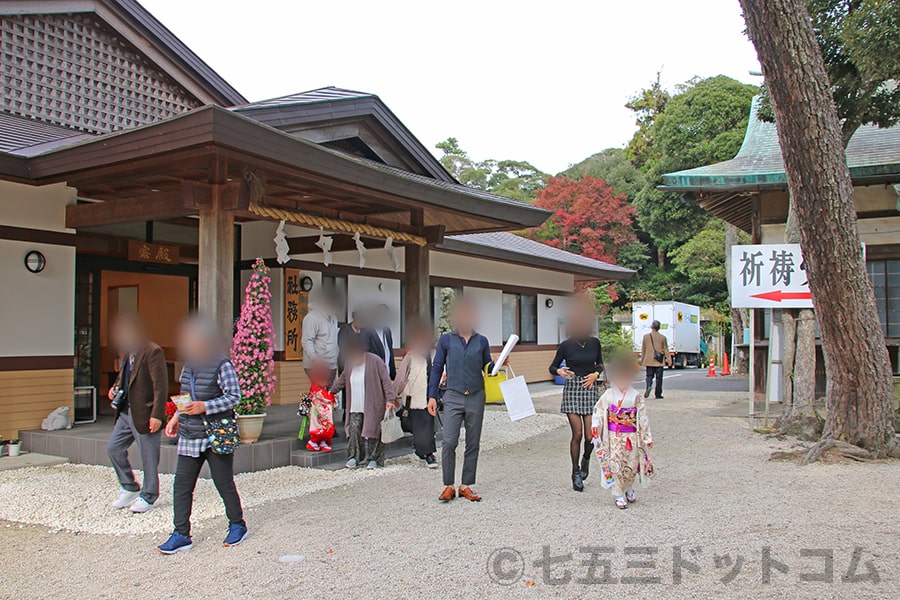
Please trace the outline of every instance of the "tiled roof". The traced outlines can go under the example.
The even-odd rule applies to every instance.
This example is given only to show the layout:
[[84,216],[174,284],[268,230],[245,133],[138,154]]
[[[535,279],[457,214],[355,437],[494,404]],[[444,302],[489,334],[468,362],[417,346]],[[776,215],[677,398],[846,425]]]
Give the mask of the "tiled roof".
[[13,115],[0,111],[0,152],[24,154],[21,150],[38,145],[65,139],[83,137],[84,133],[79,131],[29,118]]
[[330,86],[325,87],[246,104],[233,108],[237,110],[260,107],[279,106],[350,99],[351,98],[367,98],[374,97],[374,94]]
[[547,245],[509,232],[492,232],[449,236],[445,237],[440,247],[448,251],[505,260],[556,270],[597,279],[613,279],[618,280],[631,278],[635,272],[631,269],[592,259]]
[[[787,181],[776,129],[774,123],[759,121],[758,116],[758,98],[753,101],[747,130],[743,143],[738,153],[733,159],[715,164],[663,175],[663,188],[678,191],[719,191],[767,188],[787,188]],[[900,176],[900,126],[881,128],[873,126],[863,126],[857,130],[846,149],[847,162],[854,180],[859,182],[884,180],[888,178]]]

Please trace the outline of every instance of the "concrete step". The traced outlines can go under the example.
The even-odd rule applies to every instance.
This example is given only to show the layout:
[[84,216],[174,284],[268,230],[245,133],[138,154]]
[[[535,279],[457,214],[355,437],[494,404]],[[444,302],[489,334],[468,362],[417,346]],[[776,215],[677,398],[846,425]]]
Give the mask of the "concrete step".
[[56,456],[32,452],[23,452],[16,457],[5,455],[0,459],[0,471],[10,470],[38,466],[52,466],[62,464],[69,462],[66,457]]

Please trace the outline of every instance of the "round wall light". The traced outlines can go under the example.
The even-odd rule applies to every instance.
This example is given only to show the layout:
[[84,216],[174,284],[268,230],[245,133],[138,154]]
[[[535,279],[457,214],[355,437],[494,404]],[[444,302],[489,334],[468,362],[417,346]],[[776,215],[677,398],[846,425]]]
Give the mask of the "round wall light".
[[545,301],[545,306],[547,309],[551,309],[554,305],[554,300],[551,298],[547,298]]
[[24,265],[27,270],[32,273],[40,273],[46,268],[46,258],[41,252],[34,250],[27,252],[24,258]]

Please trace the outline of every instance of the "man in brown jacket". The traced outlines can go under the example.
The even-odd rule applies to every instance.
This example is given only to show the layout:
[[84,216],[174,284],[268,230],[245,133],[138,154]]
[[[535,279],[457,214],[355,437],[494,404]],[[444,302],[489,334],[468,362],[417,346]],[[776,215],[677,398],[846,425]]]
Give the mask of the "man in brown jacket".
[[646,368],[646,385],[644,397],[649,397],[655,379],[655,398],[662,399],[663,373],[664,368],[667,364],[671,364],[667,338],[659,332],[661,325],[658,320],[654,320],[651,325],[651,331],[643,336],[642,340],[641,363]]
[[[141,513],[151,510],[159,495],[158,465],[160,454],[161,430],[165,417],[165,407],[168,397],[168,378],[164,353],[158,345],[147,339],[141,322],[136,316],[124,315],[116,318],[111,327],[113,344],[122,359],[117,380],[108,395],[116,412],[116,422],[106,451],[122,488],[117,498],[110,506],[117,508],[130,507],[132,512]],[[128,450],[135,441],[138,445],[143,469],[143,488],[136,482],[128,457]]]

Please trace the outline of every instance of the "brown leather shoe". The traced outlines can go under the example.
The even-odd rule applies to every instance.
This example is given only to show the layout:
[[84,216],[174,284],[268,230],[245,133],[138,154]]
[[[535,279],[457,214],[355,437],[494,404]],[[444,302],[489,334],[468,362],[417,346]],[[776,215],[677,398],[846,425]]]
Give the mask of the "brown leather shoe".
[[439,500],[443,502],[448,502],[452,500],[456,497],[456,489],[452,486],[447,486],[443,491],[439,497]]
[[474,492],[468,486],[462,487],[462,485],[459,489],[459,496],[473,502],[481,501],[482,498]]

